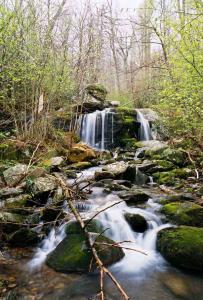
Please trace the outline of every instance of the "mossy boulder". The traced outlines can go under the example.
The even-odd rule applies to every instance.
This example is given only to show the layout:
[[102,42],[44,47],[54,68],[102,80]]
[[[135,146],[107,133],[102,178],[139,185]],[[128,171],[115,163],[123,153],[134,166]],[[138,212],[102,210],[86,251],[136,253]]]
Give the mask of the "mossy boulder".
[[184,201],[186,202],[175,202],[166,204],[161,208],[161,212],[165,214],[168,219],[174,222],[179,225],[185,225],[192,226],[203,227],[203,208],[199,205],[189,201]]
[[3,172],[4,179],[6,182],[8,186],[14,186],[14,185],[19,183],[25,176],[27,173],[27,165],[23,164],[18,164],[9,168]]
[[[87,228],[88,232],[101,233],[103,231],[103,227],[99,220],[94,220],[96,219],[91,220],[89,224],[88,222],[90,221],[88,219],[84,221],[87,226]],[[76,221],[71,221],[67,223],[65,230],[66,234],[79,234],[83,233],[83,229],[82,231],[80,224]]]
[[70,151],[68,157],[68,161],[72,163],[76,163],[86,161],[92,160],[93,159],[97,156],[95,151],[91,148],[86,145],[87,144],[81,143],[77,143],[79,144],[75,144]]
[[186,226],[181,226],[177,228],[166,228],[158,232],[157,241],[157,248],[159,252],[163,255],[165,259],[175,266],[179,268],[200,273],[203,273],[203,228],[199,228]]
[[[87,244],[84,234],[70,234],[60,243],[52,253],[48,255],[46,262],[48,266],[52,268],[56,271],[66,273],[74,272],[79,273],[89,273],[90,265],[92,266],[91,271],[97,267],[93,259],[92,261],[92,254]],[[115,243],[115,242],[101,235],[95,234],[91,237],[98,243],[105,243],[105,245],[99,244],[95,244],[100,258],[103,262],[105,266],[110,265],[122,259],[124,256],[123,250],[121,248],[117,248],[110,246],[106,246],[106,243],[110,245]]]
[[193,174],[192,170],[187,168],[184,168],[180,169],[175,169],[170,171],[164,172],[157,172],[153,174],[153,177],[157,183],[161,184],[165,184],[172,185],[177,181],[178,181],[181,179],[186,179]]
[[[15,197],[6,199],[4,203],[4,207],[8,209],[9,209],[9,211],[18,213],[22,214],[26,214],[26,210],[23,210],[24,207],[26,207],[30,199],[32,198],[31,195],[27,194],[22,194],[22,195]],[[22,208],[21,209],[21,210],[18,209]]]
[[9,244],[16,247],[30,247],[36,245],[38,241],[38,236],[36,232],[30,229],[26,228],[22,228],[15,232],[11,235],[10,236],[8,240]]
[[88,168],[90,168],[92,165],[92,163],[87,161],[82,161],[84,162],[73,163],[75,164],[70,165],[70,169],[77,170],[82,170]]
[[99,84],[91,84],[89,85],[85,88],[86,92],[94,98],[101,101],[105,101],[107,95],[107,91],[105,87],[103,85]]
[[188,163],[188,156],[186,152],[180,149],[176,149],[166,148],[161,154],[161,158],[171,162],[180,167],[186,166]]
[[146,219],[142,216],[138,214],[129,213],[125,213],[124,216],[126,220],[134,231],[142,233],[146,231],[148,227]]

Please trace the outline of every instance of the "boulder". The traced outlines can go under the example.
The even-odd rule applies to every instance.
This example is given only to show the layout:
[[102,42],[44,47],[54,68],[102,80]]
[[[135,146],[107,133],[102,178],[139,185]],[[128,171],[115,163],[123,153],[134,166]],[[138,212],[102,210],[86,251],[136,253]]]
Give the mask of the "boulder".
[[65,215],[62,209],[60,209],[56,207],[45,207],[42,212],[42,219],[46,222],[50,222],[59,220],[64,218],[65,216]]
[[161,212],[165,214],[168,219],[174,222],[179,225],[185,225],[192,226],[203,227],[203,207],[193,202],[187,201],[183,201],[185,202],[174,202],[167,204],[166,204],[161,208]]
[[1,212],[0,215],[0,229],[5,233],[12,233],[16,231],[22,227],[25,221],[25,217],[19,214],[10,213],[6,212]]
[[161,204],[167,204],[173,202],[177,202],[190,201],[194,201],[196,200],[192,194],[188,193],[184,193],[182,194],[178,194],[170,195],[163,197],[160,198],[158,202]]
[[84,161],[82,162],[75,163],[69,166],[70,169],[77,170],[82,170],[88,168],[90,168],[92,166],[91,162]]
[[[23,206],[24,208],[28,202],[31,198],[32,197],[28,194],[23,194],[21,195],[16,197],[8,198],[3,202],[4,207],[8,209],[13,212],[15,212],[21,214],[26,214],[26,210],[23,210]],[[21,210],[18,209],[21,208]]]
[[[56,248],[55,250],[48,255],[46,262],[48,266],[52,268],[56,271],[66,273],[74,272],[79,273],[88,273],[91,265],[91,270],[96,269],[96,265],[92,257],[91,251],[88,248],[84,234],[69,234]],[[93,234],[92,237],[97,243],[106,243],[104,245],[100,244],[96,244],[96,248],[98,252],[99,257],[103,262],[105,266],[107,266],[119,261],[124,257],[124,253],[122,249],[109,246],[107,248],[106,244],[114,244],[115,242],[101,235]]]
[[29,178],[35,179],[33,178],[43,177],[46,173],[46,172],[45,168],[41,167],[37,167],[35,168],[30,170],[29,173]]
[[14,197],[19,195],[23,193],[23,189],[18,187],[14,188],[10,187],[3,187],[5,188],[1,188],[0,191],[0,198],[1,200],[8,197]]
[[153,174],[153,177],[158,184],[162,184],[173,185],[178,179],[178,181],[181,179],[186,179],[192,175],[193,175],[193,171],[191,169],[185,168],[181,168],[183,169],[175,169],[171,171],[165,172],[157,172]]
[[55,190],[57,188],[57,184],[55,179],[52,177],[48,175],[44,176],[46,177],[40,177],[33,180],[32,185],[32,191],[35,195],[40,194],[47,192],[49,192]]
[[69,162],[74,163],[76,163],[84,161],[88,161],[94,158],[96,158],[96,152],[88,146],[86,144],[82,143],[77,143],[79,144],[75,144],[70,151],[68,157]]
[[148,194],[147,194],[141,190],[132,190],[128,191],[123,191],[118,193],[118,196],[122,199],[130,206],[134,206],[141,203],[148,201],[149,197],[150,198]]
[[126,220],[134,231],[142,233],[146,231],[148,227],[147,221],[146,221],[144,217],[138,214],[129,213],[125,213],[124,216]]
[[199,273],[203,273],[203,228],[199,228],[186,226],[181,226],[176,228],[165,228],[158,232],[157,241],[157,249],[164,257],[167,260],[176,267],[190,271],[193,271]]
[[108,171],[103,171],[99,172],[101,171],[96,171],[94,177],[95,180],[98,181],[102,180],[103,181],[105,179],[113,179],[115,178],[115,174]]
[[[83,233],[83,229],[82,231],[80,224],[76,221],[69,221],[66,226],[65,229],[66,234],[79,234]],[[100,233],[103,231],[103,227],[99,220],[94,220],[96,219],[91,220],[89,224],[87,224],[89,221],[88,219],[84,221],[87,226],[87,229],[89,232]]]
[[14,166],[9,168],[3,172],[3,175],[6,182],[8,186],[14,186],[14,185],[19,183],[21,179],[23,179],[25,176],[27,172],[27,165],[23,164],[18,164]]
[[94,98],[100,101],[104,102],[106,98],[107,92],[106,88],[103,85],[99,84],[92,84],[88,85],[85,89],[87,93],[88,94],[92,96]]
[[180,149],[176,149],[166,148],[161,154],[161,159],[166,159],[164,160],[170,161],[176,165],[180,167],[186,166],[188,163],[188,154],[184,151]]
[[26,228],[22,228],[15,232],[11,235],[10,236],[8,240],[9,244],[16,247],[30,247],[36,245],[38,241],[38,236],[36,232],[30,229]]
[[115,175],[114,176],[114,177],[118,177],[122,175],[124,173],[125,173],[128,167],[128,164],[127,163],[123,161],[118,161],[120,162],[116,162],[108,165],[103,168],[104,171],[109,172]]

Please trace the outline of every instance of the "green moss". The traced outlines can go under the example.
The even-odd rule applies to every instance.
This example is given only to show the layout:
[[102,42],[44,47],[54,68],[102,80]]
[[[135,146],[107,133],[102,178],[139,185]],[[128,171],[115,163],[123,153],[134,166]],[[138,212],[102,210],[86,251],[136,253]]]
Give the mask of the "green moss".
[[172,162],[164,160],[154,160],[153,162],[162,167],[166,170],[170,170],[174,168],[174,164]]
[[90,95],[99,100],[105,101],[104,100],[106,99],[107,91],[105,87],[103,85],[99,84],[91,84],[89,85],[85,88],[85,89],[89,95]]
[[[65,230],[66,234],[80,234],[84,231],[81,228],[80,224],[76,221],[70,221],[66,226]],[[87,230],[90,232],[101,233],[103,229],[103,227],[101,223],[97,220],[93,219],[87,226]],[[86,220],[85,222],[87,225],[88,221],[88,220]]]
[[[92,256],[91,252],[88,248],[84,234],[69,234],[57,247],[48,257],[46,262],[48,266],[52,268],[57,271],[66,273],[71,272],[76,272],[85,273],[89,271],[90,265],[92,262],[92,270],[96,268],[94,261],[92,261]],[[104,245],[96,245],[96,249],[97,249],[100,257],[105,265],[111,264],[121,259],[125,255],[121,249],[112,247],[107,247]],[[96,241],[99,243],[114,243],[113,241],[103,236],[97,236]]]
[[186,226],[182,226],[177,228],[167,228],[162,230],[158,233],[157,240],[157,248],[166,259],[171,263],[177,267],[196,272],[203,273],[203,228],[190,227]]
[[192,171],[189,169],[184,168],[182,169],[175,169],[171,171],[163,172],[157,172],[153,174],[153,177],[157,183],[162,184],[166,184],[173,185],[177,179],[186,179],[190,176],[192,175]]
[[161,212],[165,214],[169,219],[170,220],[180,225],[198,226],[199,227],[203,226],[203,209],[201,206],[194,203],[192,202],[187,201],[183,202],[175,202],[166,204],[162,207]]

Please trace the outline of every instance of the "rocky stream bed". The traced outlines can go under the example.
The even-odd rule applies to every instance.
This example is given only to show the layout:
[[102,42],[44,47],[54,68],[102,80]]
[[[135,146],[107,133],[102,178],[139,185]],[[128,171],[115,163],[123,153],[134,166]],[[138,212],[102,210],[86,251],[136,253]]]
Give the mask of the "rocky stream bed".
[[[187,153],[181,149],[172,149],[167,144],[156,141],[138,142],[133,149],[99,153],[81,143],[75,145],[70,152],[68,157],[53,157],[34,167],[21,163],[10,166],[1,163],[0,195],[1,205],[0,222],[1,236],[0,287],[1,299],[23,299],[27,300],[38,299],[67,299],[76,300],[95,299],[99,289],[99,275],[92,263],[91,273],[88,273],[91,260],[91,256],[84,242],[84,235],[69,209],[61,187],[56,178],[61,177],[74,191],[78,190],[73,203],[87,223],[97,211],[104,210],[87,226],[98,245],[98,250],[102,258],[133,300],[154,299],[174,300],[183,299],[203,300],[203,295],[203,185],[201,167],[196,170]],[[118,300],[120,296],[109,279],[105,279],[106,300]],[[115,242],[120,242],[124,249],[111,247]]]

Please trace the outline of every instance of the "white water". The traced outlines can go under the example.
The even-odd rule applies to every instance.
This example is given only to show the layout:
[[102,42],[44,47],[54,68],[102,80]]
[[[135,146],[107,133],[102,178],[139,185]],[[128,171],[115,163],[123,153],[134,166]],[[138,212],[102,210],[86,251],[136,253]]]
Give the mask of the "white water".
[[[79,127],[79,133],[81,140],[94,148],[98,149],[99,150],[104,150],[108,147],[107,143],[113,143],[114,141],[114,129],[113,131],[114,123],[114,116],[113,118],[114,113],[108,108],[105,109],[101,111],[97,111],[80,116],[78,121]],[[108,130],[110,126],[111,130]]]
[[140,140],[143,141],[153,140],[152,134],[151,133],[151,129],[149,123],[149,122],[139,110],[137,108],[136,112],[137,110],[137,121],[140,122],[139,137]]

